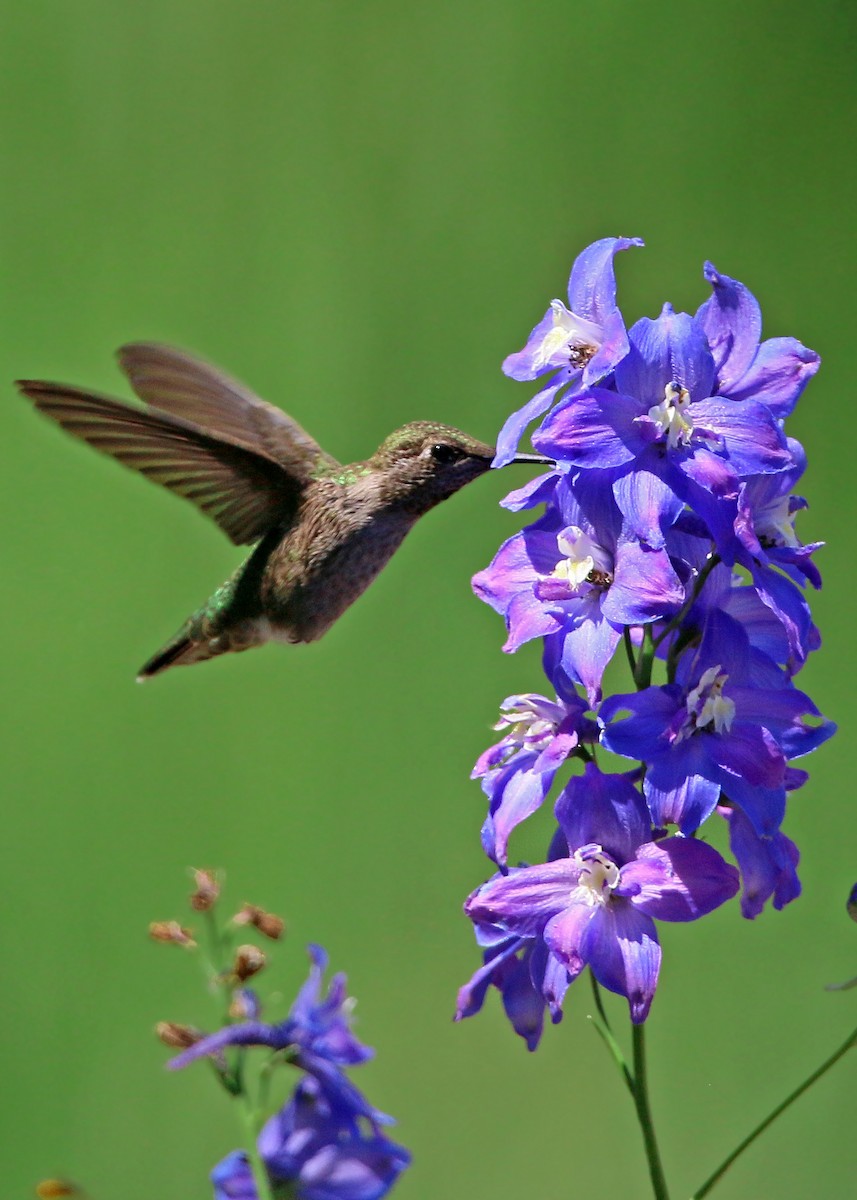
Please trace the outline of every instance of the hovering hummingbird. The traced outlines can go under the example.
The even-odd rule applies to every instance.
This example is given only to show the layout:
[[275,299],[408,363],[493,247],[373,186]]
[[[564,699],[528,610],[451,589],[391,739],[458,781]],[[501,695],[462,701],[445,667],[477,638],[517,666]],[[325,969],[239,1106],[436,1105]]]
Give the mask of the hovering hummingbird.
[[[318,640],[376,577],[420,516],[490,468],[495,449],[447,425],[425,421],[409,423],[388,436],[368,460],[344,466],[327,453],[290,417],[214,367],[179,350],[153,343],[134,343],[118,350],[119,364],[146,408],[139,409],[73,386],[41,381],[17,381],[18,388],[43,412],[70,433],[185,498],[209,515],[235,544],[257,544],[243,564],[140,670],[139,681],[174,666],[191,664],[274,640],[295,643]],[[541,456],[520,454],[513,462],[552,463]]]

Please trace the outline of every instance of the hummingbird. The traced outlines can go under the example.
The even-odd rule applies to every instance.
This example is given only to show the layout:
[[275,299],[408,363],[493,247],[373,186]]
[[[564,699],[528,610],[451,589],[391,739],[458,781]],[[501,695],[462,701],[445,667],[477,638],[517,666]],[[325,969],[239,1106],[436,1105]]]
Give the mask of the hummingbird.
[[[70,433],[186,499],[215,521],[234,544],[255,546],[237,570],[139,671],[139,682],[177,665],[189,665],[272,641],[303,643],[318,640],[374,580],[420,516],[490,468],[496,450],[449,425],[428,421],[411,422],[389,435],[368,460],[342,466],[291,418],[218,369],[186,352],[156,343],[132,343],[117,351],[119,363],[144,409],[74,386],[35,380],[17,380],[17,387],[42,412]],[[513,462],[555,464],[539,455],[519,454]]]

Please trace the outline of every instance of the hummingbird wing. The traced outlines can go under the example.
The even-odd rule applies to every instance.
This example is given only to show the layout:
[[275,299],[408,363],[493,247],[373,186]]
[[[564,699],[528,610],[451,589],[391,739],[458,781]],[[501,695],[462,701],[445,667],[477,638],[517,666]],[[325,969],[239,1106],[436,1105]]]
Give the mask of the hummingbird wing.
[[275,526],[288,524],[294,517],[306,480],[305,472],[294,474],[265,452],[247,448],[178,416],[152,409],[138,410],[107,397],[70,386],[42,381],[18,381],[17,387],[44,413],[73,435],[187,499],[212,518],[236,544],[253,543]]
[[317,442],[283,411],[257,397],[252,391],[217,368],[184,352],[162,344],[141,342],[124,345],[117,353],[120,366],[139,398],[155,409],[165,411],[233,444],[258,453],[278,463],[298,481],[307,482],[320,468],[335,469],[341,465],[324,452]]

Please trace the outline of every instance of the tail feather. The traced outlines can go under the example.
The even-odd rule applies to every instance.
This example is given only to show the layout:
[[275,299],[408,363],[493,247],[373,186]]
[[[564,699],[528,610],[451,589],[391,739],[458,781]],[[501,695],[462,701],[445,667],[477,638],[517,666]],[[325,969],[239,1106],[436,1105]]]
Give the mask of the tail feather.
[[173,666],[187,665],[206,660],[224,651],[219,648],[212,648],[212,641],[207,640],[202,642],[194,641],[186,632],[182,631],[155,654],[141,667],[137,675],[137,682],[144,682],[148,679]]

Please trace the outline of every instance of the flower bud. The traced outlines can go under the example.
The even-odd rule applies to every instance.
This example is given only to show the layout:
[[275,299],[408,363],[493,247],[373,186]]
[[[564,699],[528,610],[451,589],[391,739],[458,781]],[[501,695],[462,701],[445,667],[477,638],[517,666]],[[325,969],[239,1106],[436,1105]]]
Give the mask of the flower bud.
[[263,951],[251,944],[238,946],[232,970],[233,975],[239,982],[243,982],[256,974],[263,969],[266,964],[266,957]]
[[179,1049],[186,1049],[198,1042],[204,1036],[200,1031],[191,1026],[165,1021],[156,1023],[155,1032],[160,1041],[169,1047]]
[[210,910],[216,902],[220,893],[220,882],[215,871],[208,869],[196,869],[192,872],[196,889],[190,898],[190,905],[195,911],[202,912]]
[[234,923],[240,925],[252,925],[263,935],[273,940],[279,940],[285,930],[285,923],[282,918],[266,911],[256,905],[245,903],[242,908],[233,918]]
[[182,927],[175,919],[170,921],[152,922],[149,926],[149,934],[152,939],[159,942],[172,943],[192,949],[196,944],[191,935],[191,931]]

